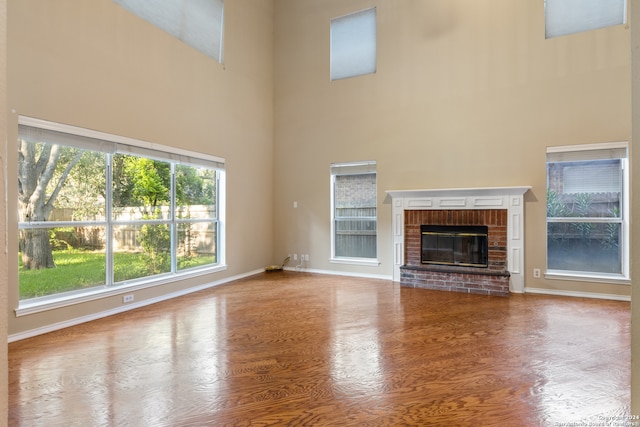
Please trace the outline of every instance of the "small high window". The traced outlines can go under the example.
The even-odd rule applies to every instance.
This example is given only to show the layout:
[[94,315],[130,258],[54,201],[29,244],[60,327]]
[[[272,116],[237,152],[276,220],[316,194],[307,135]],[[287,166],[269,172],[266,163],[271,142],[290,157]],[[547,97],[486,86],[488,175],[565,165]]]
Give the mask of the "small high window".
[[376,69],[376,9],[372,8],[330,20],[330,74],[331,80],[335,80],[375,73]]
[[158,0],[154,1],[132,0],[113,0],[113,1],[141,18],[163,30],[174,37],[184,42],[220,63],[223,61],[223,0]]
[[572,34],[585,31],[593,30],[626,23],[626,0],[545,0],[545,37],[549,38]]

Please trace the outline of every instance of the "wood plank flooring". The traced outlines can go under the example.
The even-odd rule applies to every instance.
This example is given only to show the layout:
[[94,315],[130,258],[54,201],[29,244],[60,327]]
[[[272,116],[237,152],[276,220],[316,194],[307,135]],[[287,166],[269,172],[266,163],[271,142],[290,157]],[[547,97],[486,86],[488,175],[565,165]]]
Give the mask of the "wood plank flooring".
[[289,271],[259,275],[155,305],[9,344],[9,424],[13,426],[433,426],[557,426],[567,422],[609,426],[628,415],[630,395],[630,304],[623,302],[529,295],[493,297],[406,288],[388,281],[318,275]]

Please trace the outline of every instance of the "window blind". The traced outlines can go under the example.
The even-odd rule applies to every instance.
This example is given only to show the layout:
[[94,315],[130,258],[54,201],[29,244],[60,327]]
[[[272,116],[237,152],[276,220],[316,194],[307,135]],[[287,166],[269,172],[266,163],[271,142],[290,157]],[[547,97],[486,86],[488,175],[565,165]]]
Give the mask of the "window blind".
[[626,0],[545,0],[545,37],[549,38],[572,34],[584,31],[593,30],[626,23]]
[[116,3],[148,22],[156,26],[176,38],[184,42],[222,64],[223,44],[223,21],[224,9],[223,0],[112,0]]
[[337,163],[331,164],[331,175],[352,175],[372,173],[376,173],[376,161],[367,161],[369,162],[345,163]]
[[330,75],[332,81],[376,72],[376,8],[371,8],[331,20],[330,27]]
[[615,143],[611,144],[603,144],[598,148],[589,149],[578,146],[551,147],[547,148],[547,162],[553,163],[558,162],[570,162],[596,160],[621,159],[627,157],[627,148],[626,143]]
[[142,156],[158,160],[170,161],[193,166],[206,167],[221,170],[225,170],[225,163],[223,159],[217,157],[151,143],[90,130],[23,117],[21,117],[19,127],[19,138],[32,142],[41,142],[60,145],[112,154],[118,153]]

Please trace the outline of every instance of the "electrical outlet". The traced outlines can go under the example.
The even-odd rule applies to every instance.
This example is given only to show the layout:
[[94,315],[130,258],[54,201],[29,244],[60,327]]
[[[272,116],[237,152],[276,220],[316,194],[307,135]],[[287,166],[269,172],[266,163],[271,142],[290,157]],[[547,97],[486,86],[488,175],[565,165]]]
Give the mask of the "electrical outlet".
[[304,255],[305,259],[303,260],[308,261],[309,261],[309,254],[306,254]]
[[298,257],[297,259],[297,255],[295,252],[293,255],[293,260],[296,261],[297,261]]
[[132,294],[128,294],[130,295],[124,295],[123,298],[123,303],[130,303],[134,301],[134,295]]
[[534,268],[533,271],[533,277],[536,278],[540,278],[541,276],[541,270],[538,268]]

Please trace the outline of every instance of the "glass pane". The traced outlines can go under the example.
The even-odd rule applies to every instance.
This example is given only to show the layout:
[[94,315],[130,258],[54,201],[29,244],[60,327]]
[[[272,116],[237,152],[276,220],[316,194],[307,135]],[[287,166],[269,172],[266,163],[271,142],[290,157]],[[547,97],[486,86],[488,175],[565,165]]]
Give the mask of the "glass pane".
[[621,207],[622,181],[622,174],[621,159],[609,160],[551,163],[547,163],[547,217],[551,218],[568,217],[607,218],[620,217]]
[[587,222],[565,223],[557,223],[549,222],[547,228],[547,235],[548,245],[547,252],[548,268],[554,270],[562,270],[586,272],[622,274],[622,254],[620,246],[621,228],[619,223],[597,223]]
[[335,229],[335,256],[340,257],[348,257],[375,258],[377,253],[376,242],[376,220],[341,220],[336,222]]
[[376,8],[366,10],[331,20],[330,27],[330,70],[331,80],[335,80],[372,73],[376,72]]
[[20,230],[19,243],[19,288],[20,300],[25,299],[45,296],[63,292],[74,291],[104,285],[106,276],[105,263],[105,227],[60,227],[59,228],[25,229]]
[[375,258],[377,253],[376,242],[376,174],[367,173],[365,174],[343,175],[336,175],[334,183],[335,225],[335,256],[340,257]]
[[[105,155],[97,152],[58,145],[20,140],[18,145],[18,205],[20,222],[45,221],[72,221],[105,220]],[[51,211],[44,205],[48,203],[54,205]],[[45,192],[39,191],[44,186]]]
[[216,223],[205,222],[178,223],[178,270],[180,270],[208,265],[217,263],[217,231]]
[[205,219],[216,218],[216,207],[215,203],[216,197],[216,171],[212,169],[200,168],[190,166],[178,165],[176,169],[176,218],[181,219]]
[[121,225],[114,227],[113,249],[114,253],[114,282],[118,282],[170,272],[171,268],[170,237],[170,227],[166,224],[133,224],[129,225]]
[[170,218],[170,198],[171,170],[170,163],[131,155],[117,154],[113,158],[113,217],[117,220],[166,219]]
[[376,174],[361,174],[359,175],[339,175],[335,176],[334,194],[335,200],[336,218],[345,217],[376,217],[376,199],[377,194],[376,185]]

